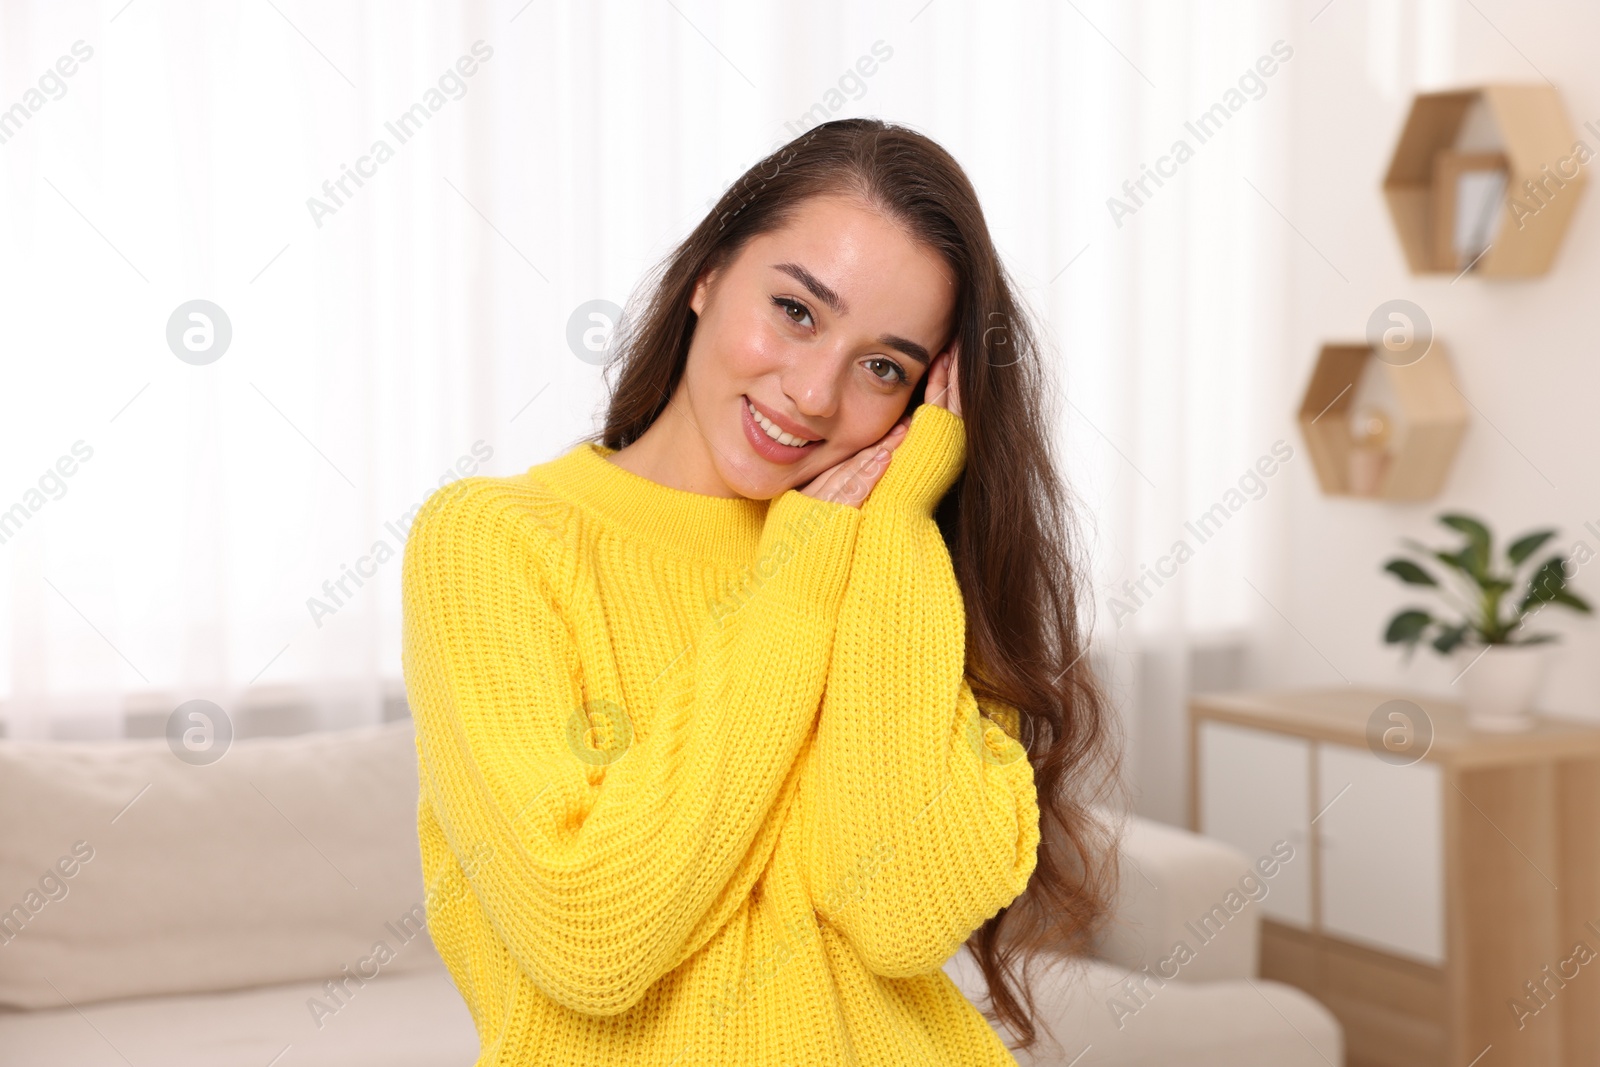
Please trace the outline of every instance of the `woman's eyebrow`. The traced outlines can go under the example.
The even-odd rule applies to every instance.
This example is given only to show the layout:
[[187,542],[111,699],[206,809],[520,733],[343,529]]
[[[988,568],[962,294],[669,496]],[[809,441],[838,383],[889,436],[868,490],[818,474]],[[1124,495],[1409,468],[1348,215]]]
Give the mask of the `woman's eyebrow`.
[[[848,313],[848,307],[838,293],[819,279],[804,266],[790,262],[771,265],[776,269],[791,276],[836,314],[842,316]],[[897,350],[926,366],[931,362],[931,356],[925,347],[913,341],[894,335],[885,334],[878,339],[878,343]]]
[[836,314],[842,316],[848,314],[848,308],[838,293],[815,277],[809,270],[798,264],[786,262],[773,265],[774,269],[781,271],[793,277],[809,290],[814,296],[825,304]]

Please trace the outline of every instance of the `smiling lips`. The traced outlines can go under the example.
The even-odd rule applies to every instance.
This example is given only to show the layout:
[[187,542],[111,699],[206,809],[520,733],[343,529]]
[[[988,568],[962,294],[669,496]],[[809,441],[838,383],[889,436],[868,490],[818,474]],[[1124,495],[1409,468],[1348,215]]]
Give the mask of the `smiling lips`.
[[804,438],[787,432],[761,412],[748,397],[745,397],[746,407],[754,421],[767,438],[787,447],[799,449],[816,443],[821,440]]

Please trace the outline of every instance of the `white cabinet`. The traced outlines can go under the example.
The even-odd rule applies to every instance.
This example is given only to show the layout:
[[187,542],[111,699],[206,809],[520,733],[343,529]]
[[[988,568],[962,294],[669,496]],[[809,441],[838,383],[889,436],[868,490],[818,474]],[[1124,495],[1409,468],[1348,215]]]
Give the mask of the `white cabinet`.
[[1442,775],[1438,765],[1425,762],[1399,766],[1376,759],[1370,751],[1336,743],[1316,743],[1318,808],[1315,828],[1320,870],[1321,928],[1327,932],[1436,965],[1444,962]]
[[[1341,1021],[1348,1062],[1369,1067],[1600,1066],[1600,977],[1572,977],[1584,956],[1573,944],[1597,945],[1600,934],[1600,724],[1540,716],[1535,727],[1518,735],[1474,731],[1459,702],[1349,684],[1340,686],[1203,693],[1190,697],[1191,828],[1224,839],[1255,859],[1278,837],[1296,842],[1297,854],[1280,872],[1307,882],[1273,884],[1260,932],[1260,976],[1296,986],[1325,1004]],[[1410,724],[1404,747],[1386,743],[1398,716]]]
[[1294,849],[1293,857],[1279,866],[1260,905],[1267,916],[1304,927],[1312,922],[1310,862],[1307,845],[1310,822],[1310,742],[1299,738],[1209,720],[1198,727],[1199,760],[1198,823],[1200,832],[1239,848],[1254,863],[1262,857],[1273,857],[1273,845],[1286,840]]
[[1280,865],[1261,908],[1268,917],[1309,930],[1318,930],[1437,966],[1444,961],[1442,786],[1440,767],[1424,762],[1403,766],[1380,761],[1367,749],[1209,720],[1197,724],[1197,822],[1201,833],[1234,845],[1253,861],[1271,854],[1275,843],[1286,840],[1295,848],[1294,858]]

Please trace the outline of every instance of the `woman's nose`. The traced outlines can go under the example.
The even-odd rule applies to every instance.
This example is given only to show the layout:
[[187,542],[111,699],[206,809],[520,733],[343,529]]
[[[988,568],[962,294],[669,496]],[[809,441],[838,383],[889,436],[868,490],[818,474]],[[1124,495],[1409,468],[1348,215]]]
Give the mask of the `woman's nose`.
[[841,353],[828,354],[813,350],[785,370],[783,377],[783,389],[799,413],[813,419],[830,419],[837,409],[843,378],[841,371],[846,357]]

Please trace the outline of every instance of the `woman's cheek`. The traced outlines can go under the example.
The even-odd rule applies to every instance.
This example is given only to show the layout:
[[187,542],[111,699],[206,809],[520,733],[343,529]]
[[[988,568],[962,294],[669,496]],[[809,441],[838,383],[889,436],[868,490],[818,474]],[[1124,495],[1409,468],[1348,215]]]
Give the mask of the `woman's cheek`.
[[753,324],[731,339],[728,347],[731,369],[741,376],[751,377],[781,369],[785,364],[785,342],[774,335],[772,330],[760,324]]

